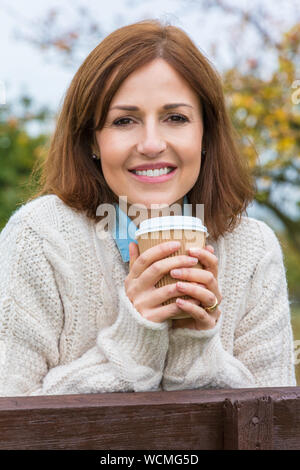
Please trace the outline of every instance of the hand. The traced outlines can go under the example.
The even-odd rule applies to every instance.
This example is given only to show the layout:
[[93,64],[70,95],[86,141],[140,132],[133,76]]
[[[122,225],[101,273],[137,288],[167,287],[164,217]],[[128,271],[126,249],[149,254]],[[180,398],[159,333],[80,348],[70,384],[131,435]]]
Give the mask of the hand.
[[211,312],[207,312],[203,307],[213,306],[216,300],[221,303],[222,297],[218,287],[217,279],[218,275],[218,260],[214,254],[214,248],[209,245],[202,249],[198,249],[195,251],[189,250],[190,255],[198,258],[204,269],[194,269],[184,268],[180,269],[180,273],[176,274],[172,270],[170,273],[171,276],[182,281],[190,281],[188,282],[183,282],[183,289],[178,285],[178,289],[183,293],[190,296],[198,301],[198,304],[185,299],[183,304],[179,304],[181,299],[176,300],[182,310],[187,312],[193,318],[175,320],[171,323],[173,328],[187,328],[199,330],[205,330],[213,328],[216,324],[221,314],[219,308]]
[[171,298],[186,295],[179,290],[176,283],[157,288],[155,286],[162,277],[173,269],[182,267],[186,268],[194,266],[198,263],[198,258],[192,258],[186,255],[182,255],[167,257],[179,250],[180,244],[173,249],[170,242],[164,242],[148,249],[140,255],[138,245],[132,241],[129,246],[130,261],[129,268],[129,273],[124,282],[126,294],[138,312],[145,318],[154,322],[163,322],[182,312],[181,308],[174,302],[168,305],[162,305],[162,303]]

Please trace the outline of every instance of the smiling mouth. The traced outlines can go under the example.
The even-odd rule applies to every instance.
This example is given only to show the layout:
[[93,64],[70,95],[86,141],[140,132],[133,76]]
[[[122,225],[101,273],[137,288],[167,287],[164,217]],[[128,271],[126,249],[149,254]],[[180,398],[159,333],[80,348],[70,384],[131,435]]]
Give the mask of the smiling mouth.
[[172,179],[177,172],[178,168],[170,167],[165,172],[161,172],[161,174],[160,174],[158,169],[152,170],[136,171],[128,170],[129,172],[135,180],[142,183],[149,184],[163,183],[168,181]]
[[169,174],[170,173],[176,169],[175,167],[165,167],[160,169],[140,170],[129,170],[130,172],[140,176],[157,177]]

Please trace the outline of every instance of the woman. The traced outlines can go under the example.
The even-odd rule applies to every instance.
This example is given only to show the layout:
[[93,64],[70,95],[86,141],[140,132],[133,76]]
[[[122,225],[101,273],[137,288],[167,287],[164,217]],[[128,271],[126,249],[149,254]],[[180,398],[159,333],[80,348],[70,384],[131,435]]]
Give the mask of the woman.
[[[108,36],[90,53],[75,75],[66,95],[42,174],[42,190],[12,215],[0,237],[2,267],[0,277],[1,320],[0,347],[0,394],[4,396],[163,390],[198,388],[223,388],[295,385],[291,326],[285,272],[280,245],[273,231],[265,223],[242,215],[254,195],[249,171],[240,156],[224,103],[221,80],[209,62],[181,29],[154,21],[144,21],[121,28]],[[168,205],[188,203],[195,217],[196,204],[204,204],[206,226],[210,235],[207,247],[184,256],[176,256],[177,247],[165,242],[140,254],[131,231],[124,239],[119,236],[124,223],[134,219],[126,214],[136,205],[143,205],[149,210],[152,204]],[[98,229],[103,217],[98,210],[103,203],[117,208],[116,231]],[[166,271],[183,283],[160,288],[154,286]],[[141,166],[160,167],[169,176],[141,175]],[[192,300],[161,306],[166,299],[189,294]],[[190,318],[172,321],[172,317],[183,310],[189,314]],[[120,198],[125,196],[127,206],[121,211]],[[199,260],[205,269],[191,269]]]

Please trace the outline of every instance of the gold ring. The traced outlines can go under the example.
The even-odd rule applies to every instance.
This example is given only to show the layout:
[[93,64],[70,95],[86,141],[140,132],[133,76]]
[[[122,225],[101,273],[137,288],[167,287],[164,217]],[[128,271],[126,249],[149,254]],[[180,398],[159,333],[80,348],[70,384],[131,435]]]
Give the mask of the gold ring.
[[204,310],[208,312],[212,312],[217,309],[217,308],[219,304],[217,298],[216,299],[215,304],[209,307],[204,307]]

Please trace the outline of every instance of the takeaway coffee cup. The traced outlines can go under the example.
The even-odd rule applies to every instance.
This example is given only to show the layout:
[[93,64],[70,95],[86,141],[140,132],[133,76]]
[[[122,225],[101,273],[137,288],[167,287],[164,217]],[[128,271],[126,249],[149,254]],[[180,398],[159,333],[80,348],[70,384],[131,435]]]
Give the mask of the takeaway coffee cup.
[[[147,219],[141,222],[139,229],[135,233],[135,238],[138,243],[140,254],[152,247],[167,241],[181,241],[181,247],[174,253],[170,254],[170,257],[184,254],[189,256],[188,249],[194,247],[203,248],[208,234],[207,230],[199,218],[188,216],[165,216]],[[178,281],[172,278],[168,272],[154,287],[161,287]],[[180,314],[176,315],[171,319],[189,318],[190,316],[182,310]],[[167,300],[161,305],[166,305],[176,301],[177,296]],[[202,269],[201,263],[199,263],[190,269]],[[179,296],[184,299],[191,299],[189,295]]]

